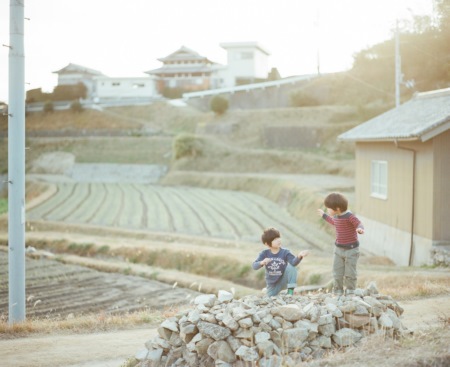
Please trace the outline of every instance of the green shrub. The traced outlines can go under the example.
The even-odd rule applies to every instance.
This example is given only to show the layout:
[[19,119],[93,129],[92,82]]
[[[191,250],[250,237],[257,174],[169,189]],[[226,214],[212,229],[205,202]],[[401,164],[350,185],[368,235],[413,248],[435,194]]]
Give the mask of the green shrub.
[[71,111],[78,113],[83,111],[83,107],[80,102],[79,100],[75,100],[71,103],[70,107]]
[[49,113],[54,111],[54,105],[52,101],[47,101],[44,103],[43,110],[45,113]]
[[0,215],[7,212],[8,210],[8,200],[5,198],[0,198]]
[[202,154],[203,149],[202,148],[202,143],[199,138],[192,134],[180,134],[174,139],[173,146],[173,156],[175,160],[179,159],[183,157],[195,157]]
[[228,109],[229,108],[229,104],[228,99],[219,95],[215,95],[210,101],[210,107],[212,111],[219,115],[221,115],[225,113]]

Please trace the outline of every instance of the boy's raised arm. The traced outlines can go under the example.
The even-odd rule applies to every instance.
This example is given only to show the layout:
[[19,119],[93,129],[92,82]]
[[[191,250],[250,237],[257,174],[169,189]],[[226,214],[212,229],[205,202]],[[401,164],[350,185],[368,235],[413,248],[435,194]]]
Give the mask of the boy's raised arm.
[[300,258],[303,258],[309,255],[309,250],[304,250],[302,251],[298,254],[299,259]]

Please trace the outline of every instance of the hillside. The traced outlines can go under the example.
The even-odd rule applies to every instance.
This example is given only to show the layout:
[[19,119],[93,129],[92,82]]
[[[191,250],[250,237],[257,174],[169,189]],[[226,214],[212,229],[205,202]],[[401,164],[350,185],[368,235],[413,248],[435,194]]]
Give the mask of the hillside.
[[[322,227],[316,214],[326,192],[333,190],[343,191],[353,200],[353,147],[336,142],[336,135],[361,121],[357,109],[350,107],[318,107],[252,111],[229,111],[223,117],[158,102],[154,105],[72,113],[30,114],[27,118],[27,249],[27,322],[9,327],[6,302],[0,305],[0,338],[8,348],[1,356],[10,364],[28,366],[29,362],[16,348],[28,348],[27,339],[39,347],[38,359],[45,364],[50,358],[54,364],[84,363],[83,366],[136,365],[133,356],[156,331],[157,323],[178,314],[196,294],[228,290],[238,297],[262,294],[264,272],[252,270],[250,264],[262,247],[258,236],[264,226],[275,225],[283,231],[283,244],[297,252],[308,247],[312,253],[300,265],[297,292],[326,292],[330,289],[333,236]],[[361,252],[358,282],[362,287],[375,280],[381,292],[411,305],[407,312],[413,328],[424,318],[432,329],[417,342],[413,337],[398,342],[387,338],[381,345],[376,339],[352,349],[330,352],[324,364],[335,358],[337,365],[360,365],[369,350],[375,365],[399,365],[407,358],[415,364],[421,358],[411,354],[412,348],[439,367],[449,358],[435,338],[448,323],[448,315],[428,305],[444,305],[450,294],[447,269],[397,267],[384,258]],[[103,182],[91,172],[82,179],[71,174],[70,168],[82,169],[90,164],[99,169],[107,165],[125,170],[131,165],[164,166],[168,172],[156,183],[133,181],[133,172],[115,178],[116,182]],[[0,256],[6,264],[7,240],[7,216],[0,216]],[[85,340],[93,340],[99,357],[80,355]],[[295,145],[296,141],[308,143],[301,135],[313,131],[314,146]],[[7,139],[2,137],[0,148],[2,157],[6,157]],[[5,282],[0,291],[6,300],[8,290]],[[34,336],[53,346],[48,348],[35,340]],[[321,365],[317,359],[307,365]],[[283,146],[292,137],[291,146]],[[7,171],[3,159],[1,170]]]

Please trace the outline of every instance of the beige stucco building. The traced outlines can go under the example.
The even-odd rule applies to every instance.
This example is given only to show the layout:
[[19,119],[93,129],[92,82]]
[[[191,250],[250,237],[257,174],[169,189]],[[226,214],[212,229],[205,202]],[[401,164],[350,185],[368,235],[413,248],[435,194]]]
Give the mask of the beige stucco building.
[[388,257],[399,265],[416,265],[431,264],[434,252],[447,252],[450,247],[450,227],[448,217],[450,202],[450,88],[425,93],[421,93],[402,105],[370,120],[340,135],[338,139],[355,142],[356,153],[355,211],[366,227],[366,233],[360,237],[362,247],[375,254]]

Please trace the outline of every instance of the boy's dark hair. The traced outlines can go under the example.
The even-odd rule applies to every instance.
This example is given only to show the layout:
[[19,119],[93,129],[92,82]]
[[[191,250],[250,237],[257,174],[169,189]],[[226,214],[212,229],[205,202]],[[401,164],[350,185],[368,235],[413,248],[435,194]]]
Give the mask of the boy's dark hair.
[[271,247],[272,241],[277,238],[281,237],[280,232],[276,229],[272,227],[270,227],[265,229],[261,237],[261,240],[263,244],[268,244],[269,247]]
[[339,208],[341,212],[345,212],[347,210],[348,206],[348,202],[347,198],[343,195],[339,193],[331,193],[325,198],[324,203],[324,205],[328,208],[335,210]]

